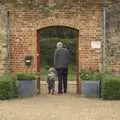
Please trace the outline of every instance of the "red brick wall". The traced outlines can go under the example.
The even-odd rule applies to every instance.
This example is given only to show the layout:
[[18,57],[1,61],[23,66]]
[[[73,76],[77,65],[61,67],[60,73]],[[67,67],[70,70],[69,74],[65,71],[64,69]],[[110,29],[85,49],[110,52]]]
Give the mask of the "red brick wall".
[[84,68],[84,67],[91,68],[96,70],[100,70],[101,66],[101,53],[100,49],[92,49],[91,46],[91,41],[94,40],[101,40],[102,31],[101,24],[101,15],[100,6],[97,5],[95,6],[96,5],[88,7],[82,9],[77,7],[74,7],[74,9],[66,9],[68,10],[63,9],[57,10],[59,9],[51,10],[49,14],[45,15],[42,14],[40,10],[21,10],[17,9],[17,10],[10,11],[10,46],[11,68],[13,73],[24,71],[27,69],[24,64],[24,59],[26,55],[32,55],[34,58],[33,64],[30,70],[36,71],[37,68],[36,63],[36,58],[37,54],[36,51],[37,44],[36,42],[37,38],[36,34],[38,29],[44,28],[49,26],[58,25],[67,26],[71,28],[75,28],[75,29],[79,30],[78,45],[78,53],[79,69]]

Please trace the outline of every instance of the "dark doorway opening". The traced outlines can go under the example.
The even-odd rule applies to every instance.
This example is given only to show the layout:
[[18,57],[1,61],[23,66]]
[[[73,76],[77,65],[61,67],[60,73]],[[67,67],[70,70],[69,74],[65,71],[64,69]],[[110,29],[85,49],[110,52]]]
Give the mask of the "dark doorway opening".
[[[78,70],[78,32],[79,34],[78,30],[69,27],[61,26],[49,26],[51,27],[46,27],[37,31],[37,44],[38,48],[37,48],[40,55],[38,59],[38,65],[37,63],[38,71],[40,71],[40,77],[42,81],[46,81],[47,79],[47,72],[49,68],[49,67],[53,66],[54,56],[54,50],[55,52],[57,42],[62,41],[64,45],[64,47],[68,48],[69,51],[71,55],[71,64],[69,65],[68,76],[68,82],[71,81],[73,81],[75,85],[76,86],[77,80],[78,74],[77,76]],[[75,92],[76,90],[76,88],[75,87]]]

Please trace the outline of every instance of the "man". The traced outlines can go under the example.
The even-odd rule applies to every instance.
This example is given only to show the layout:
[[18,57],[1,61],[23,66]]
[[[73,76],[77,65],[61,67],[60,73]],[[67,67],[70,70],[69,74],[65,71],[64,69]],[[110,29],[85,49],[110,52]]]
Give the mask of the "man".
[[67,48],[63,48],[63,43],[62,42],[58,42],[57,45],[57,49],[55,50],[54,57],[54,65],[57,71],[58,77],[58,93],[60,94],[64,92],[65,93],[67,93],[67,79],[68,71],[68,67],[70,60],[70,56],[69,52]]

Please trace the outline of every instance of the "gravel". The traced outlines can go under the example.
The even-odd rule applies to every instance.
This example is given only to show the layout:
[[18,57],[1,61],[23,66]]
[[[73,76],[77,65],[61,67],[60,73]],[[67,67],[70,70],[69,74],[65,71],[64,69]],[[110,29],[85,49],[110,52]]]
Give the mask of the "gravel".
[[73,94],[72,93],[70,94],[56,95],[58,94],[52,95],[44,94],[38,95],[34,97],[29,98],[17,99],[10,100],[0,101],[0,120],[120,120],[120,101],[105,101],[100,99],[92,98],[93,99],[88,98],[84,98],[79,95]]

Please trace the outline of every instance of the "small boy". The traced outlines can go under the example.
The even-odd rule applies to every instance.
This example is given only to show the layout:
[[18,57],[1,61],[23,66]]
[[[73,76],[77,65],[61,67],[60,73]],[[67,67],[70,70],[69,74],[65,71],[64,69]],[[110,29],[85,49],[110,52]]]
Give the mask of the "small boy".
[[55,86],[56,74],[56,70],[54,68],[50,68],[48,71],[48,76],[47,80],[48,86],[48,91],[50,95],[51,91],[52,89],[52,94],[54,94],[55,90]]

